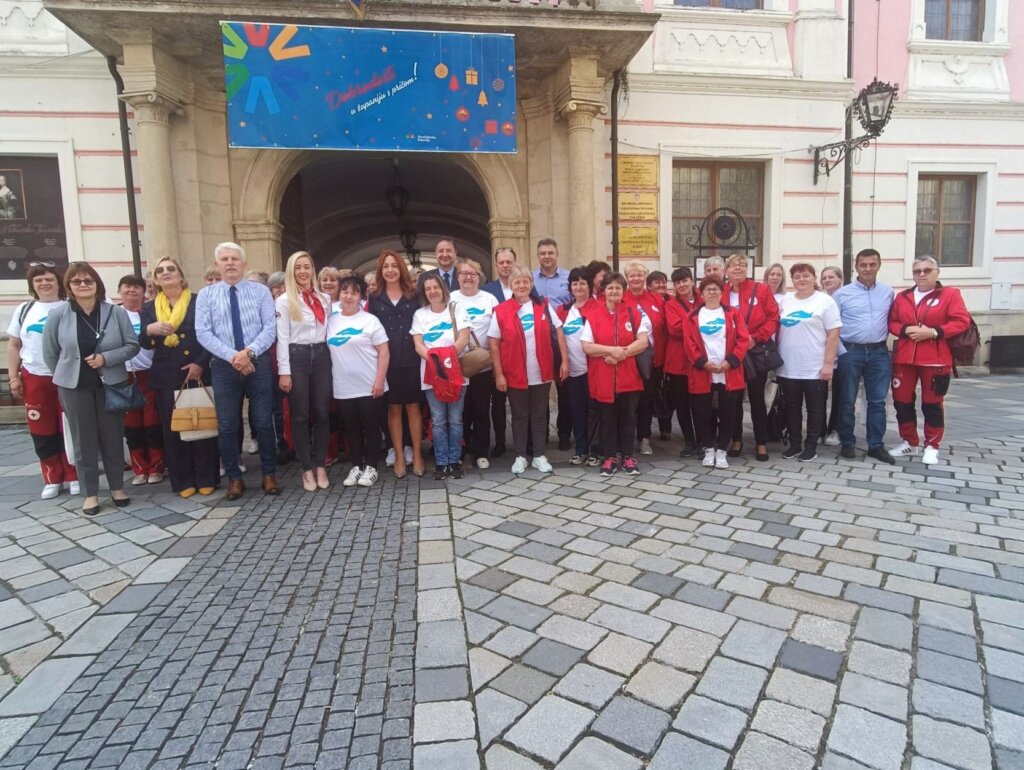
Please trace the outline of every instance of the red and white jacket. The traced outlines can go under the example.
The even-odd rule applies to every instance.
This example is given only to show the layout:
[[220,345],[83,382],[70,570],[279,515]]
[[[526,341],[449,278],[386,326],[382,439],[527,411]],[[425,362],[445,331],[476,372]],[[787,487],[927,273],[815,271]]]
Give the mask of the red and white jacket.
[[[588,356],[588,384],[591,397],[600,402],[613,403],[617,394],[644,390],[644,385],[637,366],[636,357],[630,357],[618,365],[608,365],[600,356]],[[590,327],[594,343],[601,345],[627,347],[637,338],[636,329],[640,323],[640,313],[634,308],[630,308],[623,302],[616,307],[614,315],[608,311],[606,305],[598,307],[588,314],[587,321]]]
[[659,294],[646,290],[638,296],[634,294],[627,289],[624,293],[622,304],[635,308],[641,308],[648,318],[652,329],[652,340],[654,347],[653,365],[657,368],[663,368],[665,359],[668,339],[664,305],[664,300]]
[[[513,297],[494,308],[501,336],[499,347],[502,369],[509,388],[528,389],[525,334],[518,313],[522,305]],[[549,305],[546,300],[536,302],[531,298],[534,310],[534,323],[533,330],[538,361],[544,383],[554,380],[554,362],[551,341],[551,326]]]
[[[731,367],[726,373],[725,389],[729,391],[742,390],[745,386],[745,378],[742,361],[752,343],[752,338],[748,331],[743,315],[738,309],[723,304],[726,333],[726,359]],[[712,391],[712,373],[703,368],[708,361],[707,351],[699,327],[699,307],[689,314],[685,328],[685,345],[688,358],[692,365],[688,373],[688,388],[690,393],[705,394]]]
[[687,355],[684,340],[686,327],[689,323],[689,314],[700,306],[701,302],[699,295],[695,292],[693,301],[685,301],[675,297],[668,298],[665,303],[667,342],[664,370],[665,374],[682,375],[689,375],[691,370],[690,361]]
[[[897,294],[890,311],[888,324],[890,333],[897,337],[893,358],[894,364],[910,364],[920,366],[953,366],[953,360],[947,339],[963,332],[970,326],[971,318],[959,290],[939,285],[934,290],[923,298],[920,303],[915,304],[915,287],[911,287]],[[906,335],[906,327],[920,325],[936,329],[939,337],[916,343]]]
[[[752,345],[770,340],[778,330],[780,322],[780,309],[770,289],[766,284],[747,279],[738,287],[739,301],[737,308],[740,312],[751,338]],[[730,284],[726,284],[722,304],[731,304],[730,294],[733,290]],[[754,299],[753,305],[750,304],[752,295]]]

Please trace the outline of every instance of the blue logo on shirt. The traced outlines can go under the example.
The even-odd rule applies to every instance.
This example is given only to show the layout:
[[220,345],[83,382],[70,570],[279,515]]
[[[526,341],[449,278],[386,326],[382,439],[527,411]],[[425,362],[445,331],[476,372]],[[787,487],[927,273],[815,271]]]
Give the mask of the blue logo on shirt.
[[137,336],[140,333],[141,329],[141,322],[137,322],[132,325],[133,329]]
[[477,317],[485,315],[486,311],[482,308],[474,307],[465,308],[467,315],[471,317]]
[[524,331],[528,331],[534,328],[534,313],[528,313],[520,316],[521,323]]
[[704,335],[714,335],[722,332],[725,326],[725,320],[721,316],[713,319],[706,324],[700,326],[700,332]]
[[431,327],[423,336],[425,342],[434,342],[442,338],[445,331],[451,330],[453,328],[451,322],[441,322]]
[[43,333],[46,320],[47,320],[47,316],[44,316],[36,322],[26,327],[26,332],[35,332],[41,334]]
[[328,344],[335,347],[340,347],[346,344],[347,342],[361,334],[363,330],[359,328],[351,327],[340,330],[327,340]]
[[806,320],[813,318],[813,313],[803,310],[791,312],[780,320],[782,326],[789,328],[794,327]]
[[570,336],[581,331],[585,322],[581,316],[570,321],[567,321],[563,326],[563,331],[566,336]]

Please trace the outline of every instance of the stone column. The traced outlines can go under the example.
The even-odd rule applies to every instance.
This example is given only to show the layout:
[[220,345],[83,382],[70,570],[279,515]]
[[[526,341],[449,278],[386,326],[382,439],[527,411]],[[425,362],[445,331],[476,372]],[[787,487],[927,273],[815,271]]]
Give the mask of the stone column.
[[155,91],[124,94],[123,98],[135,111],[136,141],[142,189],[142,205],[144,216],[144,231],[142,237],[146,261],[151,264],[166,255],[181,259],[179,240],[177,208],[172,167],[172,150],[170,132],[170,116],[182,108],[178,105]]
[[595,155],[593,122],[595,117],[605,111],[604,105],[583,101],[571,100],[562,107],[562,114],[567,124],[569,148],[569,169],[570,247],[566,253],[581,263],[598,258],[596,248]]
[[488,224],[491,242],[491,269],[490,274],[492,278],[496,275],[493,258],[497,248],[510,247],[514,249],[521,264],[531,265],[529,250],[528,231],[530,222],[521,220],[491,219]]
[[278,220],[265,219],[263,220],[235,220],[233,223],[236,241],[245,250],[249,269],[273,272],[283,269],[281,254],[283,227]]

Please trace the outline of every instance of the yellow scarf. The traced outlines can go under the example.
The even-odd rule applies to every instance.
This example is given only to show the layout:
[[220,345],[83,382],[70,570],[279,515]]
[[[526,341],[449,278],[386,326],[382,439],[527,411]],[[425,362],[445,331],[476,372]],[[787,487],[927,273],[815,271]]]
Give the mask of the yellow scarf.
[[[190,303],[191,293],[189,289],[184,288],[173,309],[167,297],[162,291],[157,294],[154,302],[157,320],[163,323],[170,323],[176,331],[184,320]],[[164,345],[172,348],[178,346],[180,341],[176,333],[171,333],[164,338]]]

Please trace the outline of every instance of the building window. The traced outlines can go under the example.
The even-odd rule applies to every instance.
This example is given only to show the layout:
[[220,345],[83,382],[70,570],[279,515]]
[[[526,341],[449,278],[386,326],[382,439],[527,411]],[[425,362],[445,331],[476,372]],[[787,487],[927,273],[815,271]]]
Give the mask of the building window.
[[916,238],[915,256],[931,255],[937,258],[942,266],[973,266],[974,229],[976,202],[977,179],[973,176],[920,175],[918,179]]
[[740,10],[762,10],[762,0],[673,0],[674,6],[713,8],[718,8]]
[[[697,257],[697,251],[687,244],[687,238],[696,239],[696,229],[708,214],[720,207],[733,208],[743,216],[751,232],[761,239],[763,235],[764,164],[722,161],[715,163],[681,161],[673,165],[673,258],[676,265],[693,265]],[[755,265],[762,265],[762,250],[759,246],[755,254]],[[702,256],[711,256],[714,252],[704,251]]]
[[961,41],[981,41],[984,25],[984,0],[926,0],[925,12],[926,38],[931,39]]

